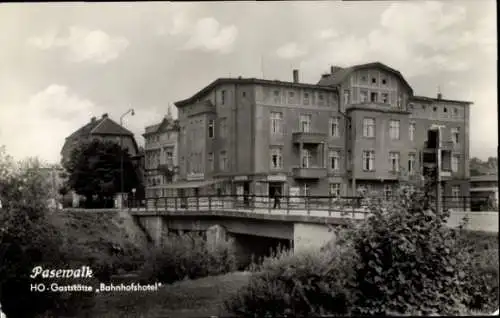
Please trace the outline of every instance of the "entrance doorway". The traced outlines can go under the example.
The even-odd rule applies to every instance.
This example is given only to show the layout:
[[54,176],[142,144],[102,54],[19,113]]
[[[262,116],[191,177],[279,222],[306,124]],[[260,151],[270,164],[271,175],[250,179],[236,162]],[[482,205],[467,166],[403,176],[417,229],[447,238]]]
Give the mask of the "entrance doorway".
[[244,184],[243,182],[243,187],[244,205],[245,207],[249,207],[250,205],[250,196],[249,198],[250,192],[250,184],[249,182],[245,182]]
[[274,196],[277,190],[282,197],[283,194],[283,183],[279,182],[269,182],[269,197],[274,197]]

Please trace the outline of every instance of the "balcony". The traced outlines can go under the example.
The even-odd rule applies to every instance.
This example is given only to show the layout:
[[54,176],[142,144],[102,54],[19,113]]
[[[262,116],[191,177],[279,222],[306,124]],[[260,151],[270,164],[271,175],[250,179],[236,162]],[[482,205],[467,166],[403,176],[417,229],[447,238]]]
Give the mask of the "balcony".
[[292,139],[293,143],[315,144],[319,144],[326,141],[327,137],[327,134],[323,133],[313,132],[294,132],[292,135]]
[[306,168],[293,168],[292,170],[292,174],[294,178],[299,179],[319,179],[327,177],[327,168],[317,167],[310,167]]

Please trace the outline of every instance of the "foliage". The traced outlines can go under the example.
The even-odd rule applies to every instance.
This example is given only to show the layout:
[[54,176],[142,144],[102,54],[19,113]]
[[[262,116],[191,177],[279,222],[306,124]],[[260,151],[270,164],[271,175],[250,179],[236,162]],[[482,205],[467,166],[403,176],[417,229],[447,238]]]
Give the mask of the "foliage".
[[51,221],[54,216],[47,207],[48,191],[47,182],[40,170],[40,163],[35,159],[29,159],[23,162],[17,163],[5,153],[4,147],[0,151],[0,196],[4,204],[0,214],[0,300],[2,308],[8,317],[30,317],[50,310],[57,309],[57,314],[68,314],[92,302],[93,296],[89,294],[38,293],[30,291],[30,284],[42,282],[37,279],[29,279],[33,267],[37,265],[48,268],[66,268],[71,265],[61,249],[62,237]]
[[493,157],[488,157],[487,161],[483,161],[475,157],[471,159],[469,164],[470,168],[470,172],[471,176],[475,176],[493,174],[497,174],[498,172],[498,163],[497,158]]
[[101,203],[106,198],[111,198],[117,193],[121,191],[121,158],[123,158],[123,175],[124,189],[128,194],[134,188],[141,188],[140,179],[128,152],[117,144],[110,141],[101,141],[97,139],[88,142],[82,142],[74,148],[68,161],[64,162],[64,167],[68,173],[68,187],[74,190],[78,194],[86,197],[87,205],[91,205],[96,195]]
[[256,272],[251,277],[248,285],[238,291],[236,295],[230,298],[225,302],[225,306],[228,311],[239,317],[273,317],[286,315],[301,316],[322,315],[327,314],[344,315],[349,314],[353,297],[351,283],[354,279],[355,272],[347,269],[353,269],[356,262],[356,255],[352,254],[353,249],[348,247],[347,241],[338,240],[342,245],[332,242],[321,251],[317,250],[299,252],[294,254],[290,251],[282,250],[264,259],[263,263],[255,268]]
[[231,241],[219,242],[214,249],[210,249],[206,240],[201,235],[191,234],[177,235],[169,235],[164,241],[162,246],[158,248],[154,248],[146,260],[141,272],[141,280],[147,282],[154,280],[160,281],[164,283],[170,283],[187,278],[192,279],[231,272],[236,269],[236,258],[233,250]]

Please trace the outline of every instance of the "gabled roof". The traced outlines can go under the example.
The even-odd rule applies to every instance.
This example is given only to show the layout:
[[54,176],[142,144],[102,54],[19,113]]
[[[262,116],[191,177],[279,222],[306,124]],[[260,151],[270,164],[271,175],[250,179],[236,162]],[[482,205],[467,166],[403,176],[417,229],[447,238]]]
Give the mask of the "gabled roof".
[[109,118],[110,117],[106,117],[101,119],[99,124],[94,127],[90,132],[90,134],[95,135],[119,135],[124,136],[126,135],[133,136],[133,133]]
[[170,129],[175,130],[179,129],[179,124],[178,120],[172,118],[166,117],[164,117],[162,121],[159,123],[154,125],[148,126],[145,129],[145,133],[142,135],[145,136],[162,131],[164,131],[170,128]]
[[66,138],[70,139],[76,137],[86,136],[91,135],[112,135],[133,136],[133,133],[121,126],[117,123],[105,115],[99,119],[93,120],[80,128]]
[[325,86],[337,86],[341,84],[352,72],[362,69],[369,68],[379,68],[394,74],[405,84],[413,95],[413,89],[398,70],[392,68],[380,62],[373,62],[371,63],[361,64],[352,66],[345,68],[340,68],[332,74],[326,74],[319,80],[318,85]]

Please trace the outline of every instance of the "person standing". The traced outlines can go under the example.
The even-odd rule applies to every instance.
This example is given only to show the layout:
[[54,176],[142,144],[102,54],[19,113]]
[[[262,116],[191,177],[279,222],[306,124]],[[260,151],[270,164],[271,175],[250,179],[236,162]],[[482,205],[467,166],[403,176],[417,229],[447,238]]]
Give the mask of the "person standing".
[[279,208],[280,208],[280,194],[281,196],[279,189],[275,189],[274,196],[274,207],[273,207],[274,209]]

